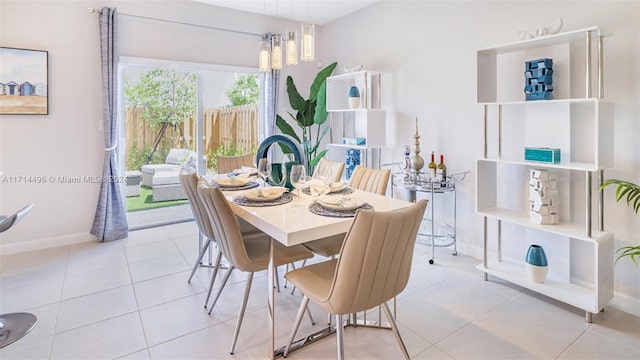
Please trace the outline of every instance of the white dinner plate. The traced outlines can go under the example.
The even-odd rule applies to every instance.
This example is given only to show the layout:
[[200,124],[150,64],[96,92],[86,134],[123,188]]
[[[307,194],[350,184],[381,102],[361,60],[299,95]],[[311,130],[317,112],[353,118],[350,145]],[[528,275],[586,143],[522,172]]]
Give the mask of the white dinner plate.
[[222,187],[238,187],[245,186],[249,182],[249,178],[239,178],[235,177],[237,178],[218,178],[211,180],[215,183],[221,186]]
[[350,197],[340,196],[329,196],[317,201],[322,206],[330,210],[339,211],[348,211],[357,209],[361,207],[367,203],[359,199]]
[[253,189],[255,190],[247,191],[244,195],[245,198],[251,201],[258,202],[264,202],[273,201],[278,199],[282,196],[284,192],[275,192],[261,191],[264,189]]

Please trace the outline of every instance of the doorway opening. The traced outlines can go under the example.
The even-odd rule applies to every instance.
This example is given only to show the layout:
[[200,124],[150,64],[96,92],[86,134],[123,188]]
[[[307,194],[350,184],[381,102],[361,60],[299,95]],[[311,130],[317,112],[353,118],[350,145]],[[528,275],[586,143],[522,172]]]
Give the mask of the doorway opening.
[[193,220],[193,216],[178,177],[179,169],[184,166],[194,168],[201,175],[217,173],[217,157],[223,155],[241,155],[255,152],[259,143],[259,104],[261,79],[257,70],[253,69],[135,58],[120,58],[121,91],[120,96],[121,142],[123,151],[120,157],[121,170],[127,175],[126,192],[127,219],[131,230]]

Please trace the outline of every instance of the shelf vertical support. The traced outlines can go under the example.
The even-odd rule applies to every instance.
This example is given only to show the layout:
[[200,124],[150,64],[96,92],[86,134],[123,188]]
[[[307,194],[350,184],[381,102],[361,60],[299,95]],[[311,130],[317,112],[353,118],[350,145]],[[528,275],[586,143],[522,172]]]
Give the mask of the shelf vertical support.
[[[487,218],[485,215],[483,218],[483,265],[486,270],[488,267],[488,260],[487,256],[488,252],[487,245],[488,247],[488,241]],[[488,274],[489,273],[485,272],[483,273],[484,281],[488,281]]]
[[[483,158],[486,159],[488,155],[488,141],[487,137],[488,119],[488,105],[484,104],[486,105],[483,105]],[[486,219],[485,217],[485,221],[486,223]]]
[[498,105],[498,154],[497,158],[501,160],[502,150],[502,105]]
[[604,99],[604,94],[603,71],[603,36],[599,35],[597,44],[598,62],[598,99]]
[[587,31],[585,34],[585,72],[586,98],[590,98],[592,96],[591,87],[591,31]]
[[503,221],[499,220],[497,222],[497,238],[498,246],[497,253],[498,261],[502,262],[502,222]]
[[598,181],[597,185],[598,193],[598,227],[599,231],[604,231],[604,198],[603,191],[599,190],[601,186],[604,181],[604,169],[603,171],[602,169],[598,171]]
[[589,171],[585,172],[586,176],[585,183],[585,188],[586,202],[585,206],[586,210],[585,209],[586,221],[585,223],[586,227],[586,236],[591,238],[592,234],[592,173]]

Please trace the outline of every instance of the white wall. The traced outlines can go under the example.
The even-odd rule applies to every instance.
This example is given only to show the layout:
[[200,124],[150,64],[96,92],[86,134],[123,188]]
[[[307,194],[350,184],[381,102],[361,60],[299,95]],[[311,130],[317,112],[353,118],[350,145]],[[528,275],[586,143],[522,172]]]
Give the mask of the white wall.
[[[7,176],[80,176],[101,174],[103,158],[103,132],[99,131],[102,113],[101,67],[98,15],[88,13],[88,7],[116,6],[119,13],[132,14],[256,33],[280,32],[299,27],[299,23],[185,1],[16,1],[0,0],[0,42],[1,46],[45,50],[49,51],[49,116],[3,115],[0,119],[0,170]],[[53,246],[71,241],[87,241],[93,239],[89,232],[93,220],[99,186],[95,184],[62,184],[49,182],[45,184],[0,184],[0,213],[11,213],[27,203],[35,203],[33,210],[20,226],[0,236],[0,249],[3,254],[28,249]],[[257,67],[258,38],[123,16],[119,16],[120,55],[243,67]],[[282,73],[283,81],[289,73],[306,89],[317,69],[314,63],[302,63],[298,66],[285,68]],[[283,85],[280,90],[283,107],[289,105]]]
[[[382,72],[382,107],[387,109],[387,148],[382,162],[400,161],[402,144],[413,144],[414,121],[416,114],[420,119],[421,148],[423,157],[429,156],[431,150],[444,154],[449,172],[473,171],[458,189],[458,247],[460,252],[482,258],[482,218],[475,214],[475,159],[482,157],[482,107],[476,104],[476,49],[520,40],[518,30],[534,30],[540,27],[555,28],[558,16],[564,20],[564,31],[597,25],[613,36],[605,37],[605,98],[615,102],[616,120],[615,168],[605,171],[605,177],[618,177],[640,183],[640,146],[637,141],[640,130],[640,2],[507,2],[391,1],[382,2],[323,26],[322,33],[322,46],[318,53],[325,62],[338,60],[340,69],[362,64],[368,69]],[[640,243],[640,220],[624,204],[614,204],[613,189],[606,191],[606,228],[615,233],[615,247]],[[616,297],[613,303],[629,311],[640,312],[640,269],[627,260],[616,265]],[[545,7],[544,16],[529,15],[529,9]]]

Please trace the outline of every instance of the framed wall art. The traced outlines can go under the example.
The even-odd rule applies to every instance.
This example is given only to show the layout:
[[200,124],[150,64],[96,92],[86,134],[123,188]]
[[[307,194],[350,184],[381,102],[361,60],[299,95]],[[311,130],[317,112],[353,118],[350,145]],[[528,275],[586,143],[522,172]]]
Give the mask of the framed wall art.
[[48,51],[0,47],[0,114],[48,115]]

